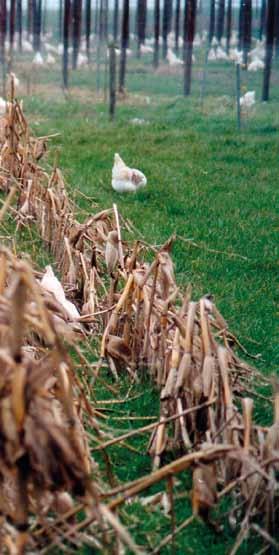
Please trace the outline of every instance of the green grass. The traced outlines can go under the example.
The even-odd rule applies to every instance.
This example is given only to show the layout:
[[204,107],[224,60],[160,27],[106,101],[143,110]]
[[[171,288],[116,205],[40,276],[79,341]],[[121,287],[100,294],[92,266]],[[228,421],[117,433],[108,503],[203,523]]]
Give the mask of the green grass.
[[[178,96],[180,81],[171,77],[153,76],[149,73],[131,73],[128,77],[129,90],[141,95],[139,99],[118,106],[116,123],[109,124],[106,105],[90,103],[90,92],[95,76],[84,71],[73,76],[73,83],[80,83],[89,94],[81,101],[74,97],[66,103],[61,99],[34,96],[25,100],[25,107],[37,134],[60,133],[50,144],[50,159],[57,159],[73,192],[79,190],[92,197],[102,210],[116,202],[123,216],[129,218],[150,243],[161,244],[173,233],[197,243],[200,249],[178,238],[174,245],[173,255],[177,280],[182,288],[192,282],[195,298],[210,292],[234,332],[251,353],[263,355],[256,365],[266,374],[278,371],[278,330],[276,326],[276,311],[278,267],[278,246],[279,98],[274,86],[272,101],[269,105],[258,104],[246,121],[242,133],[236,132],[232,69],[224,65],[211,66],[203,114],[198,107],[198,82],[194,83],[194,96],[186,100]],[[234,534],[227,528],[217,536],[203,524],[197,522],[177,538],[176,553],[225,554],[233,541]],[[150,515],[137,502],[124,509],[123,517],[138,543],[154,547],[170,529],[170,521],[157,510]],[[114,446],[109,452],[117,480],[130,480],[150,472],[150,461],[146,453],[147,437],[140,436],[128,443],[140,453]],[[111,170],[114,152],[119,152],[127,163],[144,171],[148,179],[148,187],[135,195],[120,196],[111,189]],[[158,394],[148,382],[133,387],[133,395],[141,395],[133,401],[120,405],[118,414],[138,416],[158,415]],[[115,428],[116,434],[147,422],[118,421],[110,417],[107,422]],[[190,502],[187,498],[177,502],[177,522],[190,515]],[[256,411],[261,423],[267,423],[271,412],[262,404]],[[181,476],[178,491],[190,491],[188,474]],[[249,75],[247,83],[260,91],[260,76]],[[143,117],[147,123],[142,126],[132,126],[130,120],[134,117]],[[244,544],[240,552],[250,554],[256,551],[254,544]],[[124,397],[129,385],[124,377],[118,395]],[[81,208],[91,211],[90,202],[77,196]],[[108,398],[107,392],[99,387],[96,393],[99,398]],[[97,456],[102,474],[105,468],[102,459]],[[143,98],[147,93],[151,102],[147,105]],[[220,91],[217,85],[216,76],[220,75]],[[171,553],[169,547],[161,553]],[[110,378],[103,369],[103,377]]]

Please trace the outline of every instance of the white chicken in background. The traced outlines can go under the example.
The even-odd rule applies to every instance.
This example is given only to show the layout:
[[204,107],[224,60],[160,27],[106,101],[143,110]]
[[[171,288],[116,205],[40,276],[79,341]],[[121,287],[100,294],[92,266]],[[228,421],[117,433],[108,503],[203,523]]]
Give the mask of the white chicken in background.
[[141,54],[152,54],[153,52],[153,47],[145,44],[141,44],[140,46],[140,50]]
[[49,65],[54,65],[56,62],[56,60],[54,56],[49,52],[47,55],[46,59],[46,63]]
[[27,39],[22,39],[22,51],[28,53],[33,52],[33,47],[30,41],[26,40]]
[[80,315],[77,309],[73,303],[66,299],[66,296],[63,288],[60,282],[55,275],[51,266],[49,264],[46,268],[46,271],[40,283],[43,289],[44,289],[50,293],[52,293],[56,300],[62,305],[70,320],[75,321],[79,319]]
[[87,56],[86,56],[80,52],[78,53],[77,64],[78,68],[82,67],[88,64],[88,60]]
[[264,69],[264,63],[261,59],[257,58],[254,59],[254,60],[249,63],[248,67],[248,71],[252,72],[256,72],[256,71]]
[[45,48],[47,52],[50,52],[54,54],[58,54],[59,52],[58,53],[58,48],[55,46],[47,42],[45,44]]
[[147,180],[144,174],[140,171],[136,169],[129,168],[124,162],[121,158],[118,153],[115,153],[114,158],[114,163],[112,171],[112,188],[116,191],[120,193],[131,192],[135,192],[139,189],[147,184]]
[[229,52],[229,59],[234,62],[238,64],[241,64],[243,60],[243,51],[240,51],[236,48],[231,48]]
[[183,65],[183,61],[176,56],[174,52],[173,53],[171,49],[168,49],[166,57],[168,62],[171,67]]
[[34,57],[32,63],[32,64],[36,66],[40,66],[44,65],[44,61],[42,56],[40,52],[37,52]]
[[227,60],[229,59],[228,56],[221,46],[218,46],[216,50],[216,59],[221,60]]
[[209,52],[208,53],[208,61],[216,61],[216,56],[214,48],[210,48]]
[[240,99],[240,106],[247,109],[251,108],[255,103],[255,91],[249,91],[243,95]]

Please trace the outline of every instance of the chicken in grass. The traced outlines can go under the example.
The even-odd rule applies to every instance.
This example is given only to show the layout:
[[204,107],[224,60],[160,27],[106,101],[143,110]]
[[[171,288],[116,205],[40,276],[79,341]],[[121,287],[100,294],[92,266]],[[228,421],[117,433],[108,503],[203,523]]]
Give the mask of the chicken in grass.
[[112,171],[112,188],[116,191],[120,193],[131,192],[135,192],[139,189],[147,184],[147,180],[144,174],[140,171],[136,169],[129,168],[124,162],[121,158],[117,152],[114,156],[114,165]]

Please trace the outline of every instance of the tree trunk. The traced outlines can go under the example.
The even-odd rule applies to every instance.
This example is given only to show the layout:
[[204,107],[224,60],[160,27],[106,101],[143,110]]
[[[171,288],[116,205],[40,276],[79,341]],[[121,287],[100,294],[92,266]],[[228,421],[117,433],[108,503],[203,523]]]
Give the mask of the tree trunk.
[[268,0],[267,7],[266,30],[266,35],[265,58],[265,63],[263,84],[262,97],[262,101],[268,101],[269,99],[270,79],[274,40],[274,24],[275,16],[276,0]]
[[13,54],[15,35],[15,28],[16,8],[16,0],[11,0],[10,5],[10,32],[9,36],[10,48],[10,63],[12,58]]
[[41,35],[42,13],[42,0],[35,0],[33,6],[33,47],[36,53],[41,51]]
[[48,23],[47,18],[47,0],[44,0],[43,15],[42,32],[44,36],[46,35],[47,31],[47,27]]
[[262,41],[263,37],[264,27],[265,29],[266,17],[266,0],[262,0],[261,10],[260,21],[259,36],[259,40]]
[[16,7],[16,30],[18,34],[18,43],[19,51],[22,52],[22,0],[17,0]]
[[210,5],[210,18],[209,23],[208,42],[210,46],[214,36],[215,28],[215,0],[211,0]]
[[59,12],[58,29],[59,39],[59,43],[62,43],[63,37],[63,0],[59,0]]
[[98,35],[99,23],[99,0],[96,0],[95,5],[95,10],[94,27],[94,34],[97,35]]
[[228,0],[227,11],[227,17],[226,36],[226,51],[229,56],[230,46],[231,37],[232,19],[232,0]]
[[243,12],[243,62],[246,68],[247,68],[248,62],[248,54],[251,48],[251,38],[252,16],[252,0],[245,0]]
[[34,0],[28,0],[27,3],[27,30],[28,40],[30,40],[32,32],[34,25],[33,21],[34,15]]
[[219,44],[223,36],[224,30],[225,10],[225,0],[219,0],[219,4],[217,20],[217,30],[216,34]]
[[164,0],[163,11],[162,35],[163,37],[163,58],[165,59],[167,55],[168,45],[168,33],[170,32],[171,24],[172,8],[172,4],[171,0]]
[[239,20],[238,39],[238,50],[241,51],[243,47],[243,43],[244,27],[244,17],[243,19],[244,11],[244,6],[245,0],[240,0],[239,11]]
[[0,53],[2,69],[2,76],[3,88],[2,92],[4,99],[6,95],[5,85],[6,81],[6,64],[5,47],[5,43],[7,28],[7,9],[6,0],[0,0]]
[[145,40],[146,26],[146,21],[147,9],[146,0],[138,0],[138,16],[137,20],[138,24],[137,33],[138,42],[137,46],[138,52],[138,57],[140,57],[141,51],[141,45],[144,44]]
[[63,37],[63,88],[65,92],[68,91],[69,86],[68,83],[68,73],[69,57],[68,53],[69,43],[70,23],[71,15],[71,7],[70,0],[64,0],[64,14]]
[[118,38],[118,30],[119,12],[119,0],[114,0],[114,5],[113,24],[113,36],[114,42],[116,42]]
[[114,118],[115,113],[116,95],[116,57],[114,44],[112,44],[109,48],[109,89],[110,93],[109,100],[109,111],[110,119],[113,120]]
[[277,59],[279,56],[279,0],[277,0],[276,4],[275,21],[275,55]]
[[72,66],[74,70],[77,68],[78,57],[80,45],[81,32],[82,12],[82,0],[74,0],[73,3],[73,53]]
[[192,61],[193,45],[195,31],[196,9],[196,0],[185,0],[184,30],[184,95],[186,96],[190,95],[191,87]]
[[179,44],[180,24],[180,12],[181,4],[180,0],[176,0],[175,19],[175,52],[177,56],[179,52]]
[[124,0],[123,3],[122,26],[121,39],[121,50],[120,61],[119,84],[119,92],[124,94],[125,88],[126,66],[126,50],[128,46],[129,42],[129,0]]
[[155,0],[154,9],[154,50],[153,65],[155,69],[157,69],[159,65],[159,45],[160,23],[160,0]]
[[86,0],[86,4],[85,11],[86,9],[85,16],[85,25],[86,45],[86,50],[87,54],[88,62],[90,61],[90,44],[91,24],[91,0]]

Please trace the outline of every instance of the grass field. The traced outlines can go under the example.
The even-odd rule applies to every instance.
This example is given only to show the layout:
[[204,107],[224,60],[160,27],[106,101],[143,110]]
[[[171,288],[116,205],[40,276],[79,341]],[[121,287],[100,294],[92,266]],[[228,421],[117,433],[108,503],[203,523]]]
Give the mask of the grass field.
[[[65,101],[54,93],[48,99],[41,86],[32,97],[25,98],[25,109],[36,135],[59,133],[50,143],[50,161],[58,160],[73,193],[79,191],[93,198],[91,202],[76,194],[80,208],[88,211],[110,207],[115,201],[123,216],[130,219],[142,235],[152,244],[160,245],[173,233],[178,234],[173,250],[177,281],[184,288],[191,281],[196,297],[210,292],[233,330],[251,354],[261,354],[256,364],[264,373],[276,372],[278,365],[278,327],[276,323],[276,298],[278,294],[278,225],[279,203],[278,184],[279,162],[279,96],[275,86],[271,103],[265,105],[258,103],[245,122],[242,133],[236,131],[233,91],[234,77],[225,70],[210,70],[207,94],[202,114],[198,99],[198,83],[194,84],[195,95],[187,100],[177,95],[178,83],[172,76],[153,78],[151,74],[130,74],[128,82],[133,93],[126,102],[118,105],[116,123],[108,123],[106,105],[91,101],[92,76],[80,71],[83,94]],[[225,554],[233,543],[234,533],[228,528],[217,536],[203,524],[197,522],[176,539],[175,553],[212,554]],[[127,506],[122,516],[138,543],[151,550],[170,529],[170,520],[157,511],[148,514],[138,503]],[[143,383],[134,386],[132,393],[138,398],[120,406],[106,422],[115,428],[115,433],[145,424],[144,420],[116,420],[120,416],[158,416],[159,395],[144,377]],[[150,461],[145,452],[148,436],[130,441],[137,453],[118,447],[109,450],[117,480],[130,480],[150,472]],[[148,178],[148,187],[135,195],[119,196],[111,189],[111,170],[114,152],[119,152],[127,163],[142,170]],[[177,487],[177,524],[190,514],[189,491],[191,487],[188,475],[183,475]],[[270,410],[262,403],[257,405],[258,418],[263,424],[270,420]],[[216,94],[214,80],[218,71],[225,84],[221,95]],[[258,546],[252,542],[241,547],[240,553],[255,554]],[[124,375],[118,395],[123,399],[130,385]],[[259,94],[260,79],[257,75],[249,78]],[[144,118],[145,124],[136,127],[130,120],[136,117]],[[97,397],[102,399],[109,394],[98,386]],[[172,553],[170,546],[161,553]],[[104,369],[104,377],[111,380]],[[59,78],[53,75],[53,84]]]

